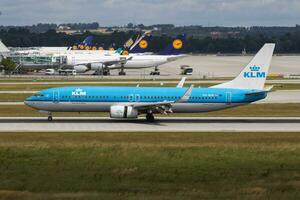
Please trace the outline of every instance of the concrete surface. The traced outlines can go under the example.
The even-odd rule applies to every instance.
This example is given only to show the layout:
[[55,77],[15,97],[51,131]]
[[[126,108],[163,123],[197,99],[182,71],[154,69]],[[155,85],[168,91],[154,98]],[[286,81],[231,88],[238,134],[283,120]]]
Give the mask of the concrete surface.
[[[161,78],[178,78],[181,71],[180,68],[181,65],[189,65],[194,68],[194,73],[190,77],[194,78],[213,77],[234,77],[249,63],[253,56],[227,56],[205,55],[193,55],[159,66],[161,72],[161,76],[155,76]],[[285,75],[296,74],[300,75],[300,56],[273,56],[272,62],[271,64],[270,73],[275,74],[281,74]],[[123,79],[130,78],[140,79],[147,78],[153,78],[153,76],[149,76],[150,72],[153,71],[153,68],[149,68],[145,69],[131,69],[133,70],[126,69],[127,75],[122,77],[118,76],[118,70],[111,70],[111,76],[105,77],[106,79],[115,78],[119,78]],[[89,77],[97,79],[103,77],[99,76],[89,76],[84,76],[85,78]],[[39,78],[39,76],[33,76],[31,77]],[[60,76],[61,79],[66,77]],[[22,77],[27,77],[25,76],[19,76]],[[52,78],[48,76],[47,78]]]
[[283,117],[277,118],[265,118],[267,117],[260,118],[250,117],[252,118],[231,117],[205,118],[201,117],[187,118],[157,118],[156,123],[147,123],[144,119],[132,120],[122,120],[110,119],[105,117],[97,118],[72,118],[60,117],[54,118],[54,121],[48,122],[46,118],[35,117],[23,118],[1,118],[0,119],[0,132],[11,132],[15,131],[22,132],[28,131],[41,132],[53,131],[51,132],[64,132],[68,131],[77,132],[92,132],[99,131],[122,132],[139,132],[143,131],[156,132],[178,132],[201,131],[212,131],[239,132],[275,132],[300,132],[300,117],[287,118]]

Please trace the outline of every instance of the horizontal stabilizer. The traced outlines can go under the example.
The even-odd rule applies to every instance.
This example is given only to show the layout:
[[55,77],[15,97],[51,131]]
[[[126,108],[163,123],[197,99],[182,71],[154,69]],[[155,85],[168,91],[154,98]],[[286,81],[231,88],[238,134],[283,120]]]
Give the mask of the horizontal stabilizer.
[[246,93],[246,96],[257,96],[262,95],[266,93],[266,91],[257,91],[259,92],[254,92]]

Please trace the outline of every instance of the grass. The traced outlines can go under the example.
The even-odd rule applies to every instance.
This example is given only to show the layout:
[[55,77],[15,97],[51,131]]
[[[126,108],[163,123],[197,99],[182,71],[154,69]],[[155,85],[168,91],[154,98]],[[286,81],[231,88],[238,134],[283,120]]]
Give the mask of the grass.
[[285,199],[300,199],[300,193],[300,133],[295,133],[0,133],[0,198],[5,199],[129,199]]
[[25,94],[19,93],[21,94],[15,93],[17,94],[0,94],[0,102],[22,102],[28,97],[32,95],[33,94]]
[[[300,117],[300,103],[289,103],[287,104],[252,104],[245,106],[238,107],[230,109],[219,111],[204,113],[196,113],[179,114],[177,113],[171,114],[168,116],[173,117],[177,116],[180,117],[222,117],[226,116],[237,117],[277,117],[275,116],[282,117]],[[40,113],[37,111],[24,105],[0,105],[0,117],[23,117],[30,116],[35,117],[39,116],[41,117],[45,117],[45,115]],[[99,117],[104,116],[108,117],[110,115],[107,113],[101,113],[96,112],[92,113],[53,113],[53,116],[63,116],[82,117],[86,116],[93,117],[97,116]],[[156,115],[158,116],[162,116],[166,117],[166,115]]]

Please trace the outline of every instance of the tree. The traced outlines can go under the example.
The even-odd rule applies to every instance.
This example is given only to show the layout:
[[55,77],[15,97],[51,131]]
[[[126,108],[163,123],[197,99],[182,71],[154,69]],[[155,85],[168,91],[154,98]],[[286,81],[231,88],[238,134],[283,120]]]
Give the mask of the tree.
[[15,62],[11,59],[9,58],[6,58],[2,59],[2,60],[0,64],[5,71],[6,73],[11,72],[14,70],[15,70],[16,66]]

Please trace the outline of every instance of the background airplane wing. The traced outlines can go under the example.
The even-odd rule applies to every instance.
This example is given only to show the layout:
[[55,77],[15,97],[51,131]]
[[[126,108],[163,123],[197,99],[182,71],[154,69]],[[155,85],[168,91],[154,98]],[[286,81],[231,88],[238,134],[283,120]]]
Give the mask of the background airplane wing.
[[109,61],[100,62],[102,61],[89,62],[85,63],[85,62],[77,64],[78,65],[84,65],[88,67],[89,67],[93,64],[103,64],[104,67],[107,67],[112,65],[121,64],[127,64],[125,63],[133,58],[134,57],[125,58],[127,57],[122,57],[118,60],[113,59]]

